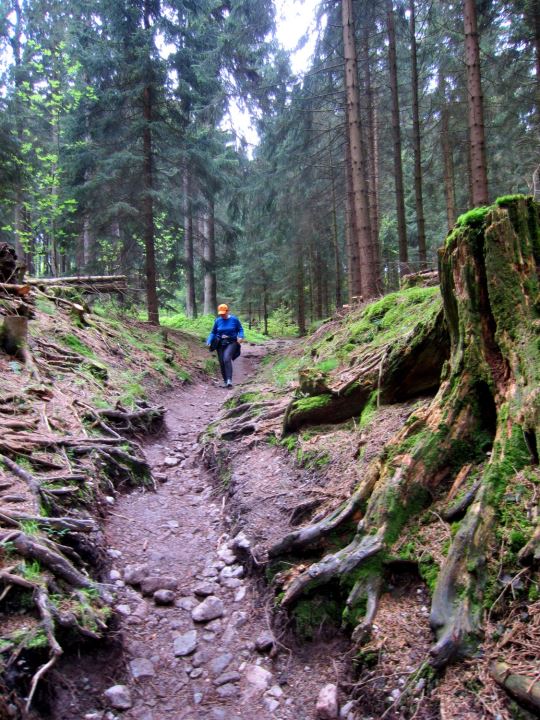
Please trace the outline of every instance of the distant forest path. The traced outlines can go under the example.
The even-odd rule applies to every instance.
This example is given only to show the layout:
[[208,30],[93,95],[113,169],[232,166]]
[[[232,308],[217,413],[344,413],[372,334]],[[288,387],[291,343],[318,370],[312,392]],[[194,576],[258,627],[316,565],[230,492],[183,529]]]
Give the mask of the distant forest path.
[[[165,433],[146,445],[145,452],[157,481],[157,492],[139,490],[119,497],[110,512],[105,531],[111,560],[110,579],[118,596],[115,605],[118,616],[117,641],[110,647],[77,659],[67,657],[56,672],[54,683],[58,689],[52,716],[55,720],[108,719],[117,717],[103,697],[104,690],[120,684],[126,687],[129,707],[119,714],[127,720],[268,720],[306,720],[312,717],[321,680],[336,681],[332,655],[311,649],[312,658],[281,651],[277,658],[271,660],[272,636],[269,611],[255,579],[244,577],[244,568],[238,564],[229,544],[227,508],[216,481],[202,464],[198,437],[213,420],[231,392],[210,382],[185,386],[161,398],[167,409]],[[262,347],[243,346],[244,355],[234,363],[234,384],[248,380],[265,351]],[[121,691],[115,703],[123,703]]]

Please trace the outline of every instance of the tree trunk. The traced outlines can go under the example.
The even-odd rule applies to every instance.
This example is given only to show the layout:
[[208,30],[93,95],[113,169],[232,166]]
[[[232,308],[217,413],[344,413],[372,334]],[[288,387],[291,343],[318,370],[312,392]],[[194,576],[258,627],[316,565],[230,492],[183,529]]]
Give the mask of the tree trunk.
[[332,225],[331,232],[334,261],[335,285],[335,296],[336,308],[340,308],[343,304],[342,295],[342,272],[338,233],[337,212],[337,205],[335,183],[335,171],[331,144],[329,150],[329,155],[331,179],[332,207]]
[[[353,197],[352,178],[352,170],[350,150],[350,139],[347,131],[345,147],[345,238],[347,257],[347,264],[349,295],[349,302],[354,302],[353,298],[357,298],[361,296],[362,292],[360,266],[358,244],[356,240],[357,235],[355,210]],[[346,114],[348,117],[348,110]]]
[[212,196],[208,202],[208,213],[205,224],[205,230],[203,238],[204,280],[204,314],[211,314],[215,313],[217,306],[216,267],[215,232],[214,199]]
[[420,265],[420,269],[425,269],[427,259],[426,248],[425,225],[423,201],[422,166],[421,155],[421,144],[419,100],[417,56],[415,5],[414,0],[410,0],[409,8],[410,12],[411,69],[413,125],[413,135],[415,178],[415,194],[418,240],[418,249]]
[[366,101],[367,139],[367,154],[369,167],[368,182],[369,203],[372,244],[372,254],[378,278],[380,271],[379,226],[378,171],[377,131],[376,122],[376,112],[373,85],[371,79],[371,65],[369,35],[369,29],[372,25],[373,15],[369,7],[369,14],[363,23],[361,48],[364,73],[364,89]]
[[295,241],[296,267],[296,282],[297,316],[297,322],[300,336],[305,335],[306,331],[305,303],[304,284],[305,280],[304,275],[304,261],[301,241],[297,238]]
[[395,29],[393,4],[392,0],[386,0],[386,16],[388,40],[388,52],[389,72],[392,112],[392,126],[394,169],[394,176],[396,199],[396,210],[398,235],[400,274],[405,274],[409,272],[407,239],[402,162],[401,156],[402,152],[401,143],[399,96],[398,90],[397,59]]
[[197,316],[195,285],[194,262],[193,223],[193,219],[192,200],[191,196],[192,192],[191,174],[187,167],[184,172],[183,182],[184,190],[184,206],[185,210],[184,219],[184,255],[185,277],[185,291],[186,297],[185,301],[186,315],[189,319]]
[[[145,261],[146,289],[148,320],[151,324],[159,325],[159,310],[158,303],[155,252],[155,234],[153,196],[153,158],[152,135],[153,107],[153,86],[149,83],[144,87],[142,96],[143,114],[143,186],[144,190],[142,199],[143,221],[143,233],[145,249]],[[150,27],[150,15],[149,0],[145,0],[144,7],[144,28],[148,31]]]
[[441,100],[441,126],[440,137],[443,160],[444,188],[445,194],[447,221],[448,233],[451,230],[457,217],[455,195],[454,168],[452,146],[450,141],[449,118],[449,108],[446,100],[445,81],[442,71],[439,76],[439,89]]
[[351,184],[357,234],[352,241],[358,243],[362,292],[365,298],[374,297],[378,291],[378,270],[374,264],[367,181],[368,172],[365,149],[362,137],[355,38],[352,0],[342,0],[342,18],[345,67],[345,79],[348,133],[351,159]]
[[477,27],[476,4],[475,0],[464,0],[465,59],[467,71],[468,117],[472,195],[472,206],[478,206],[485,205],[489,202],[484,123],[483,99],[481,81],[479,42]]

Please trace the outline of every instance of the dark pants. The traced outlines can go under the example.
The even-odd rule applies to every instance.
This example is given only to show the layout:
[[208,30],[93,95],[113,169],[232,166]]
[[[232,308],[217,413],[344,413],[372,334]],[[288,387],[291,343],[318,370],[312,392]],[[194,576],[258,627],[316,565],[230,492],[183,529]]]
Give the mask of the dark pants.
[[224,382],[228,380],[232,381],[233,371],[233,357],[237,351],[238,343],[236,342],[231,342],[225,345],[220,344],[217,350],[221,371]]

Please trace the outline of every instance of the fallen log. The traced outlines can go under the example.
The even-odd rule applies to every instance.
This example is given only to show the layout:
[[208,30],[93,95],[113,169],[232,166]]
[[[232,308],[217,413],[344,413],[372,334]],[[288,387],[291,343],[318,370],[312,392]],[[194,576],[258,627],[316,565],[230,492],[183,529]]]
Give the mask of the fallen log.
[[42,278],[30,278],[26,281],[28,285],[33,286],[51,289],[64,288],[68,286],[86,293],[92,294],[107,293],[123,293],[127,292],[127,279],[125,275],[113,275],[109,276],[78,276],[64,277]]
[[509,665],[503,662],[494,662],[490,667],[490,673],[497,683],[515,699],[521,704],[531,710],[537,715],[540,714],[540,677],[529,677],[512,672]]

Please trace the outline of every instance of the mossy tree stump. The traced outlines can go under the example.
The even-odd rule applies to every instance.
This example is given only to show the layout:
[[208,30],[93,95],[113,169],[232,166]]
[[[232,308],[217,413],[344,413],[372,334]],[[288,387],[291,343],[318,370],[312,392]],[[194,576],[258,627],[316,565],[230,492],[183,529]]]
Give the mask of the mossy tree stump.
[[[424,409],[412,416],[372,463],[351,499],[326,519],[290,534],[269,550],[272,558],[323,550],[343,522],[356,522],[346,546],[301,570],[283,575],[281,605],[289,609],[302,595],[325,591],[322,586],[331,582],[352,588],[346,602],[346,616],[357,624],[352,638],[362,639],[376,613],[376,597],[384,588],[381,577],[406,526],[448,496],[453,484],[473,470],[477,480],[462,509],[462,519],[439,572],[433,595],[430,622],[437,639],[431,651],[431,662],[436,668],[470,652],[481,636],[486,587],[493,583],[495,536],[503,520],[503,498],[521,474],[537,465],[540,427],[540,316],[538,270],[540,259],[540,206],[531,199],[519,196],[499,199],[492,207],[477,209],[461,217],[439,255],[445,321],[450,337],[451,350],[436,396]],[[540,534],[530,527],[530,537],[525,534],[520,560],[533,559]]]

